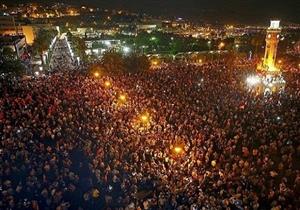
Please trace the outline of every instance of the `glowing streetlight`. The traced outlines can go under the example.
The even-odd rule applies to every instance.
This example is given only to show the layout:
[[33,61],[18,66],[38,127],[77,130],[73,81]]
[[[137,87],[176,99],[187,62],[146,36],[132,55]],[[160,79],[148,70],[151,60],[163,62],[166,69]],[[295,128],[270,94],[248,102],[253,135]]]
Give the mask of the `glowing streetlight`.
[[123,51],[126,55],[127,54],[132,50],[128,47],[126,46],[124,48],[123,46]]
[[141,117],[141,122],[143,123],[147,123],[149,121],[149,117],[148,114],[143,114]]
[[184,149],[184,145],[182,144],[176,144],[172,146],[171,147],[171,152],[172,154],[175,158],[183,156],[185,152]]
[[155,41],[156,40],[156,36],[155,38],[154,36],[150,38],[151,41]]
[[159,62],[156,58],[155,60],[153,60],[151,61],[151,65],[154,67],[158,66]]
[[223,42],[221,42],[218,47],[220,49],[224,48],[225,47],[225,43]]
[[178,154],[182,153],[183,149],[181,147],[177,146],[175,148],[174,146],[174,151],[177,155]]
[[122,102],[125,102],[126,100],[126,95],[122,94],[119,96],[119,100]]
[[99,72],[95,72],[94,75],[95,77],[99,77],[100,76]]
[[106,86],[104,87],[108,87],[107,88],[111,86],[111,82],[109,81],[105,81],[104,85]]
[[158,61],[152,61],[153,66],[154,65],[157,65],[158,63]]

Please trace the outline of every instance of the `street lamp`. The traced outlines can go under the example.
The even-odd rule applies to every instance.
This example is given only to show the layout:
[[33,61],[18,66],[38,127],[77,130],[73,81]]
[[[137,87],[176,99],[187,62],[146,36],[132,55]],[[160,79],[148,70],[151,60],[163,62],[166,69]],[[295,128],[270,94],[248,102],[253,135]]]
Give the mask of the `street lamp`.
[[149,123],[151,120],[151,119],[150,115],[148,111],[146,111],[142,113],[138,116],[138,118],[140,122],[140,123],[144,124],[144,125]]
[[126,95],[124,94],[120,94],[119,97],[119,101],[122,102],[126,102]]
[[181,147],[177,146],[174,148],[175,153],[177,154],[181,153],[183,149]]
[[184,155],[184,145],[180,144],[176,144],[176,145],[171,146],[171,151],[172,155],[176,158],[181,157]]
[[129,47],[125,46],[124,45],[123,50],[124,54],[128,54],[131,50]]
[[111,85],[110,81],[105,81],[104,85],[106,86],[104,87],[108,87],[107,88],[111,86]]
[[218,47],[220,49],[224,48],[225,47],[225,43],[223,42],[221,42]]
[[154,36],[150,38],[151,41],[155,41],[156,40],[156,36],[155,38]]
[[142,124],[143,123],[147,123],[149,120],[149,116],[147,114],[143,114],[140,119],[141,119]]

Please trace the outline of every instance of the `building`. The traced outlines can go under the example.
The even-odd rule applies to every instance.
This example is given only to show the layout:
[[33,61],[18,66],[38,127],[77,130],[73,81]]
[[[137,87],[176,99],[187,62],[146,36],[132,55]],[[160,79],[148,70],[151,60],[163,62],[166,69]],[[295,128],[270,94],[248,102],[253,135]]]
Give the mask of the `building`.
[[5,16],[0,16],[0,36],[9,35],[13,36],[24,35],[26,39],[26,41],[28,45],[32,45],[37,34],[39,30],[44,29],[54,29],[54,28],[51,24],[39,23],[38,22],[30,25],[25,25],[17,22],[13,16],[7,16],[3,15]]
[[272,20],[271,23],[270,27],[267,30],[266,41],[266,45],[264,58],[262,67],[265,71],[272,72],[276,72],[280,71],[276,66],[276,61],[277,49],[280,38],[281,29],[280,25],[280,21],[276,20]]
[[0,35],[17,35],[21,33],[22,31],[22,29],[20,25],[19,25],[15,22],[15,18],[13,16],[3,15],[1,16],[0,17]]
[[0,36],[0,48],[2,49],[8,47],[6,48],[11,48],[16,54],[17,57],[20,58],[24,55],[26,47],[26,39],[24,35],[18,35],[14,36],[7,35],[3,36]]
[[24,25],[26,26],[22,26],[22,34],[26,37],[26,41],[28,45],[32,45],[36,36],[37,32],[37,31],[34,27],[29,25]]
[[91,55],[93,54],[97,56],[101,55],[106,51],[111,49],[115,49],[120,50],[121,48],[121,40],[115,39],[88,39],[84,41],[87,48],[86,53],[87,55]]

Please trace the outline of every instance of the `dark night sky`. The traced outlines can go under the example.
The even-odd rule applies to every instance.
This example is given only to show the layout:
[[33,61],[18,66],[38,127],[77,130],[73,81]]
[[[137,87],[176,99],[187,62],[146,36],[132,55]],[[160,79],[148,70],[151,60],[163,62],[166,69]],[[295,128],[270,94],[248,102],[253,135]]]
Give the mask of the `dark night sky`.
[[[204,19],[212,21],[220,21],[228,23],[252,23],[263,24],[267,23],[270,18],[279,18],[286,22],[300,23],[300,0],[65,0],[65,2],[70,3],[90,5],[96,6],[100,8],[105,8],[128,9],[132,11],[143,12],[156,15],[169,15],[193,18],[195,20],[202,20]],[[6,2],[24,2],[29,0],[3,0]],[[45,2],[44,0],[36,0],[34,1]],[[53,2],[55,0],[49,0]]]

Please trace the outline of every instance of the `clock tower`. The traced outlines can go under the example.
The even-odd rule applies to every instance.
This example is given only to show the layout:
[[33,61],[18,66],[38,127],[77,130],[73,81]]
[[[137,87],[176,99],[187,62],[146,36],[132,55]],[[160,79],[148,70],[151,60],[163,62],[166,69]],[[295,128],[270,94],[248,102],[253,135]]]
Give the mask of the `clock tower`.
[[264,58],[262,66],[262,69],[268,73],[277,73],[281,70],[276,67],[276,61],[277,49],[280,37],[281,29],[279,20],[272,20],[271,23],[270,27],[267,30],[266,41],[266,45]]

